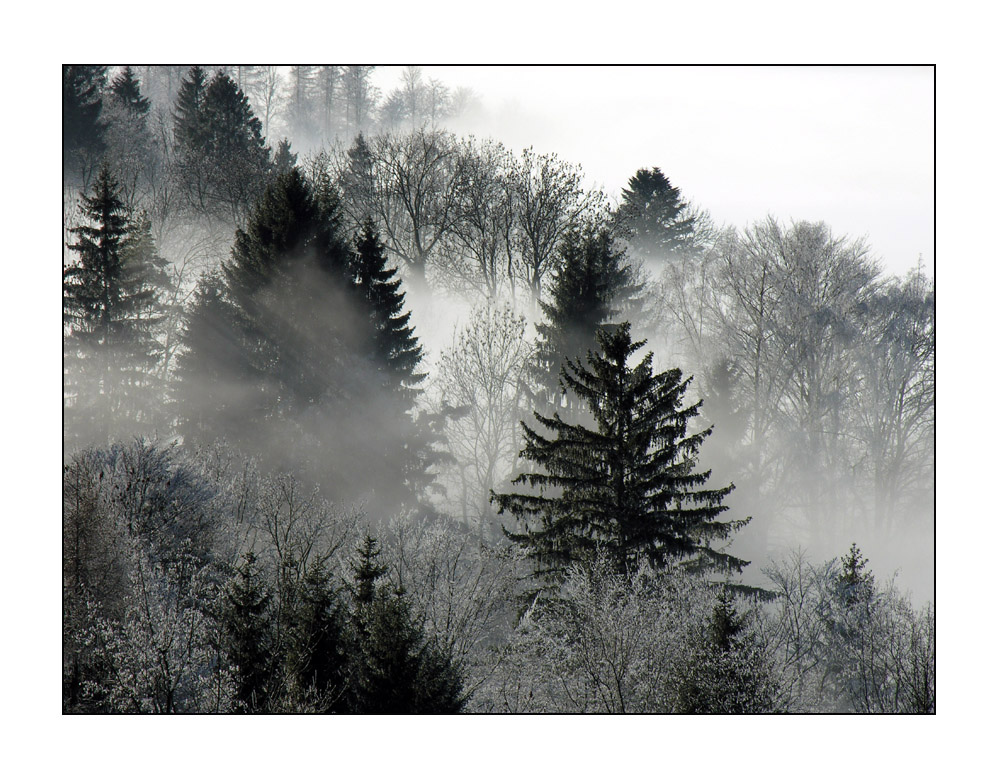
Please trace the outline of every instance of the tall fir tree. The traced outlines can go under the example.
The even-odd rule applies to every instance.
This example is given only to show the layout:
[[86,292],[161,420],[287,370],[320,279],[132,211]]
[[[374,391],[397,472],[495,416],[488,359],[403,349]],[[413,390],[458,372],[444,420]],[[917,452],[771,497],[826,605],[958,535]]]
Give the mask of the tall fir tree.
[[409,604],[403,591],[378,583],[388,569],[379,561],[380,551],[374,539],[368,535],[358,551],[359,561],[354,565],[355,580],[353,590],[354,609],[352,618],[353,636],[351,649],[349,698],[351,711],[360,714],[448,714],[460,712],[466,701],[460,674],[448,655],[414,621]]
[[330,573],[324,565],[315,561],[293,586],[286,612],[286,624],[284,632],[284,683],[291,703],[325,713],[342,712],[346,706],[347,670],[347,631],[342,607],[337,597]]
[[208,82],[202,69],[194,66],[181,86],[174,109],[175,171],[190,208],[200,216],[238,222],[262,193],[271,167],[270,152],[264,141],[261,124],[254,114],[245,95],[228,75],[220,71]]
[[285,138],[279,142],[277,151],[275,152],[273,164],[273,174],[280,175],[288,172],[297,165],[298,155],[291,151],[291,143],[289,139]]
[[181,83],[176,98],[173,116],[174,141],[178,152],[187,153],[198,149],[204,142],[204,103],[207,84],[207,76],[204,70],[198,66],[193,66]]
[[91,172],[95,169],[105,148],[104,127],[102,120],[102,95],[107,79],[107,66],[64,65],[63,70],[63,161],[65,182],[72,186],[89,186]]
[[140,82],[130,66],[126,66],[112,81],[110,90],[112,97],[134,115],[143,119],[148,116],[150,109],[150,101],[142,94]]
[[398,393],[407,401],[415,400],[418,386],[427,375],[416,372],[424,354],[410,324],[410,313],[404,310],[405,296],[400,290],[402,282],[394,268],[389,266],[386,251],[372,219],[368,218],[364,222],[356,241],[356,258],[353,264],[355,284],[369,314],[372,340],[368,347],[368,358],[385,376],[383,383],[387,390]]
[[580,361],[568,361],[562,372],[562,386],[584,404],[595,423],[591,426],[564,421],[557,411],[550,417],[535,412],[536,421],[554,436],[549,438],[522,423],[525,445],[521,455],[541,468],[519,475],[512,483],[538,489],[531,493],[493,494],[501,512],[509,512],[527,525],[524,531],[507,533],[536,561],[539,578],[556,584],[570,565],[593,558],[602,548],[622,572],[635,570],[642,560],[661,567],[668,558],[681,559],[688,568],[739,571],[747,562],[712,548],[711,542],[724,539],[749,520],[723,521],[718,517],[728,508],[721,503],[735,487],[705,488],[711,472],[696,471],[698,450],[711,429],[689,434],[686,427],[698,413],[700,402],[685,407],[681,401],[691,379],[682,380],[679,368],[653,375],[651,352],[632,370],[627,360],[646,342],[632,343],[628,322],[613,330],[598,331],[599,354],[590,352],[586,366]]
[[165,263],[156,253],[147,221],[134,222],[119,196],[118,186],[107,166],[102,168],[90,194],[82,196],[82,212],[88,223],[70,229],[77,241],[68,246],[78,259],[64,268],[63,283],[66,424],[68,441],[105,443],[112,433],[123,434],[148,430],[155,421],[157,407],[155,367],[161,350],[154,334],[162,318],[161,294],[166,284]]
[[537,325],[538,337],[534,356],[529,369],[529,375],[535,387],[535,407],[548,413],[563,406],[571,410],[577,404],[575,399],[563,393],[559,379],[561,367],[566,360],[584,358],[589,350],[597,348],[597,333],[600,328],[611,323],[620,315],[632,317],[640,306],[639,297],[640,289],[623,253],[615,248],[610,231],[606,228],[574,230],[562,243],[559,269],[550,291],[550,301],[540,303],[544,320]]
[[361,235],[355,251],[341,229],[340,207],[332,190],[310,184],[298,168],[276,178],[258,204],[245,229],[238,231],[232,254],[218,280],[206,280],[189,315],[185,337],[188,353],[181,362],[176,396],[180,427],[188,437],[213,439],[221,435],[276,468],[291,470],[321,484],[333,498],[351,500],[369,492],[383,508],[394,511],[426,486],[435,454],[430,427],[413,416],[420,375],[414,371],[422,353],[410,326],[395,273],[385,268],[384,252],[373,230]]
[[627,186],[622,193],[622,201],[615,214],[614,223],[616,231],[641,257],[662,259],[672,254],[692,248],[694,244],[696,220],[687,203],[682,199],[680,190],[671,184],[659,168],[643,169],[630,178]]
[[235,684],[235,712],[248,714],[267,712],[273,687],[274,665],[274,652],[270,613],[272,596],[267,590],[255,555],[251,552],[245,555],[228,586],[225,597],[224,625],[228,656],[234,668]]

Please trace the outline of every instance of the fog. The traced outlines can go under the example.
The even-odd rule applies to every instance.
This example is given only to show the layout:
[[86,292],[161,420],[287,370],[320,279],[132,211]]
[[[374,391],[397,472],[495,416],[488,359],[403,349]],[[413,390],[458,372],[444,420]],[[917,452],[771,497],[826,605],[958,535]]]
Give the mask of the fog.
[[[420,631],[447,633],[452,613],[466,616],[455,668],[482,688],[446,706],[513,712],[503,685],[521,685],[518,659],[568,635],[544,610],[545,588],[563,586],[603,631],[605,585],[648,631],[638,592],[648,586],[673,611],[680,566],[732,557],[750,562],[743,569],[704,565],[686,637],[713,614],[711,587],[750,595],[744,614],[758,632],[790,642],[785,626],[762,606],[797,562],[818,631],[840,630],[827,609],[852,609],[858,591],[879,605],[863,628],[890,632],[904,623],[923,654],[935,593],[935,302],[933,241],[933,71],[926,68],[536,68],[312,66],[119,66],[67,66],[63,93],[79,103],[64,140],[64,499],[73,518],[68,530],[101,551],[96,561],[63,558],[81,604],[122,620],[130,565],[141,578],[171,514],[178,473],[195,483],[183,511],[219,528],[192,553],[217,599],[250,571],[259,551],[277,601],[276,637],[308,571],[361,614],[352,583],[359,550],[338,549],[317,563],[308,537],[287,553],[275,519],[270,540],[249,542],[256,511],[358,545],[360,528],[382,539],[396,600],[409,599]],[[302,658],[292,653],[257,710],[257,693],[218,694],[215,711],[366,711],[362,698],[340,700],[292,679]],[[794,711],[886,711],[884,702],[859,701],[853,681],[836,690],[787,665],[779,705]],[[531,431],[572,453],[552,468],[527,518],[502,501],[547,461]],[[627,378],[626,393],[596,369],[598,355],[623,322],[643,345],[614,376]],[[545,579],[542,538],[564,516],[590,523],[553,544],[566,569],[524,601],[523,582]],[[677,369],[689,385],[683,398],[642,394],[638,366],[648,352],[656,374]],[[106,605],[90,607],[80,573],[107,554],[117,574]],[[604,382],[597,401],[572,392],[557,373],[575,360]],[[671,711],[685,711],[690,682],[641,700]],[[609,524],[596,513],[619,463],[627,460]],[[100,697],[82,704],[77,657],[72,673],[72,707],[110,707]],[[152,477],[121,467],[104,483],[104,465],[159,462]],[[573,696],[527,707],[574,712]],[[661,529],[623,532],[633,514]],[[906,711],[929,708],[922,690]],[[171,593],[191,588],[186,570]],[[578,476],[595,462],[601,476]]]
[[[925,269],[934,267],[933,200],[934,81],[931,67],[546,67],[426,66],[425,75],[453,86],[468,86],[480,97],[480,111],[454,124],[454,130],[498,139],[513,148],[533,146],[581,164],[589,180],[612,196],[618,195],[635,169],[658,165],[692,202],[710,211],[716,221],[741,227],[768,214],[787,219],[825,220],[842,233],[868,237],[888,273],[902,274],[915,266],[921,254]],[[385,92],[399,81],[402,67],[386,67],[376,72],[376,82]]]

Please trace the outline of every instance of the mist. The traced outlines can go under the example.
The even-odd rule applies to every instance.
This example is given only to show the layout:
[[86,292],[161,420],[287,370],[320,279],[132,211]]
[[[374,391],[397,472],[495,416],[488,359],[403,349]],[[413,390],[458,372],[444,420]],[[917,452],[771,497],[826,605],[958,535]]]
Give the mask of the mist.
[[[652,647],[664,648],[663,689],[647,690],[639,678],[613,711],[889,711],[836,671],[836,685],[762,656],[790,638],[779,590],[796,560],[818,633],[843,625],[888,649],[903,623],[922,653],[934,603],[935,298],[932,248],[932,71],[928,69],[660,68],[513,69],[236,66],[87,66],[63,75],[74,124],[64,139],[64,487],[76,552],[64,554],[64,584],[73,594],[64,684],[65,711],[186,711],[98,676],[108,667],[144,663],[139,640],[129,658],[94,656],[98,641],[83,631],[96,609],[104,631],[126,631],[137,578],[156,575],[178,603],[161,605],[165,622],[199,609],[204,643],[184,668],[213,668],[214,700],[191,678],[175,694],[189,712],[602,711],[579,666],[561,698],[510,699],[511,689],[545,691],[555,670],[532,660],[549,651],[581,663],[562,623],[561,598],[589,616],[585,631],[613,631],[607,603],[619,603]],[[637,437],[634,471],[662,470],[649,484],[683,483],[667,504],[650,486],[626,508],[679,530],[618,534],[596,521],[548,548],[536,540],[605,499],[558,505],[574,488],[544,483],[527,515],[499,509],[529,474],[586,481],[564,463],[544,474],[537,436],[593,436],[622,393],[588,401],[559,372],[574,363],[593,371],[625,324],[638,348],[618,370],[638,390],[647,353],[654,377],[677,368],[689,386],[668,412],[660,395],[635,402],[634,424],[661,415],[647,441]],[[678,670],[705,662],[707,629],[728,608],[751,641],[738,662],[770,670],[746,692],[703,691]],[[369,688],[377,620],[390,621],[437,666],[409,674],[444,681],[399,700]],[[229,636],[253,623],[267,640],[257,679],[246,678],[245,639]],[[307,630],[327,631],[328,657],[315,659],[297,620],[319,602],[326,611]],[[225,621],[253,577],[259,577],[261,614]],[[184,543],[170,513],[181,474],[185,522],[209,524]],[[642,604],[641,593],[678,627],[668,636]],[[669,467],[643,450],[678,445]],[[102,566],[117,573],[98,587],[86,579]],[[922,690],[903,711],[932,708]]]

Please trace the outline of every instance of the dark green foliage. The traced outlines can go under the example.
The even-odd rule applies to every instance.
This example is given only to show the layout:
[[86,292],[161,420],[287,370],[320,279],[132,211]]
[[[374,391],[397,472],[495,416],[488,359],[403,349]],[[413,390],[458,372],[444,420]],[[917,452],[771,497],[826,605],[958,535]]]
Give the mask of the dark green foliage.
[[535,406],[549,412],[564,405],[573,408],[574,399],[563,395],[559,381],[559,371],[566,360],[583,358],[589,351],[597,348],[597,331],[621,314],[630,315],[634,313],[638,291],[631,268],[626,265],[623,253],[614,248],[612,237],[607,229],[574,231],[561,244],[558,272],[551,289],[549,301],[540,303],[545,320],[537,324],[538,338],[535,355],[530,368],[531,380],[539,390],[535,399]]
[[670,184],[669,179],[657,168],[650,170],[642,168],[630,179],[622,194],[622,202],[615,215],[615,229],[641,257],[663,258],[691,247],[694,240],[695,218],[690,213],[688,206],[681,198],[680,190]]
[[273,173],[278,175],[290,172],[297,164],[298,158],[298,154],[291,152],[291,142],[286,138],[280,141],[276,152],[274,156],[273,167]]
[[842,567],[841,571],[837,577],[837,590],[844,605],[849,607],[860,603],[869,601],[874,591],[874,577],[872,573],[865,570],[869,560],[863,557],[857,545],[853,542],[847,554],[840,559]]
[[267,711],[274,669],[273,637],[270,613],[272,594],[267,591],[255,554],[247,553],[228,586],[224,621],[228,655],[234,670],[236,713],[257,713]]
[[83,214],[88,223],[70,229],[77,241],[68,247],[77,254],[77,261],[65,267],[63,288],[66,425],[67,435],[86,441],[105,442],[112,431],[119,433],[149,429],[154,421],[156,379],[152,372],[161,351],[154,335],[163,315],[160,296],[166,285],[165,262],[156,255],[147,220],[134,223],[120,198],[117,183],[106,166],[101,171],[90,195],[82,196]]
[[64,175],[71,184],[88,183],[88,172],[92,171],[105,147],[104,126],[101,120],[102,104],[102,94],[107,78],[107,66],[88,66],[70,65],[63,67],[63,150]]
[[143,118],[148,115],[150,108],[149,100],[142,95],[140,83],[129,65],[112,80],[110,92],[113,98],[133,114]]
[[436,437],[429,420],[414,419],[412,410],[421,376],[414,371],[422,353],[410,326],[395,272],[387,269],[384,251],[371,226],[360,236],[355,252],[341,232],[339,203],[331,189],[311,185],[297,167],[272,181],[243,230],[238,230],[231,260],[223,265],[221,277],[204,280],[188,319],[184,341],[189,353],[180,361],[176,394],[181,429],[187,437],[209,440],[224,436],[245,451],[259,456],[268,467],[296,471],[338,499],[353,500],[366,491],[377,491],[379,503],[391,512],[430,483]]
[[329,573],[324,566],[314,563],[294,587],[288,610],[284,635],[286,676],[285,685],[291,687],[295,696],[306,701],[320,712],[330,713],[343,710],[346,687],[347,654],[345,618]]
[[205,137],[204,120],[204,103],[207,84],[207,77],[203,69],[196,66],[191,69],[179,88],[174,109],[174,141],[179,152],[195,151],[203,142]]
[[746,625],[746,616],[738,614],[732,594],[723,588],[720,592],[703,637],[683,673],[678,691],[677,711],[684,714],[754,714],[775,712],[775,700],[776,688],[770,676],[764,648]]
[[536,420],[554,436],[550,438],[524,425],[525,445],[522,455],[541,469],[519,475],[513,482],[540,489],[537,493],[493,495],[501,510],[529,522],[524,532],[507,534],[525,547],[538,564],[538,575],[558,581],[571,563],[588,560],[603,549],[621,572],[635,569],[642,559],[659,567],[669,558],[685,559],[692,568],[739,570],[746,562],[711,548],[713,540],[723,540],[749,520],[727,522],[716,519],[726,508],[721,502],[735,488],[704,489],[711,472],[696,472],[697,451],[711,429],[688,435],[687,425],[698,413],[700,402],[684,408],[681,401],[690,380],[681,381],[679,368],[653,376],[651,352],[632,370],[627,361],[645,342],[632,343],[627,322],[612,332],[598,331],[601,354],[590,353],[587,366],[571,360],[562,371],[562,386],[587,406],[595,424],[589,426],[564,422],[557,411],[551,418],[535,413]]
[[238,221],[262,193],[271,167],[270,152],[263,139],[261,122],[254,115],[247,98],[230,77],[220,71],[207,83],[204,71],[195,66],[181,85],[174,111],[175,172],[189,208],[199,216]]
[[351,711],[361,714],[446,714],[460,712],[465,702],[461,677],[451,660],[433,638],[427,637],[413,619],[410,607],[403,592],[378,583],[387,569],[378,562],[379,551],[374,540],[369,535],[358,552],[359,560],[355,567],[353,627],[353,641],[351,651],[350,693]]

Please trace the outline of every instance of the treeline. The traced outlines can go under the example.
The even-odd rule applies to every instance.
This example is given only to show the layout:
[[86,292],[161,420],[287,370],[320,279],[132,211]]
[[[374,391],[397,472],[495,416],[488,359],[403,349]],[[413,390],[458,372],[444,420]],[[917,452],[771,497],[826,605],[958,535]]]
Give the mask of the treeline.
[[[822,224],[763,222],[742,232],[716,229],[657,168],[637,171],[617,204],[583,186],[582,171],[556,157],[449,134],[415,112],[409,133],[358,135],[299,159],[286,140],[273,149],[247,95],[252,72],[185,70],[156,143],[149,120],[153,73],[68,66],[63,72],[66,178],[82,195],[70,216],[64,277],[66,469],[64,479],[64,708],[68,711],[354,712],[557,711],[933,711],[933,608],[916,613],[892,586],[875,585],[855,547],[837,565],[773,564],[764,588],[739,583],[747,561],[729,550],[732,540],[755,533],[754,559],[767,560],[777,543],[836,539],[872,525],[896,540],[932,485],[933,292],[924,275],[884,280],[863,245],[835,237]],[[410,316],[456,294],[476,308],[432,366]],[[293,69],[314,109],[318,72]],[[694,370],[660,369],[645,345]]]

